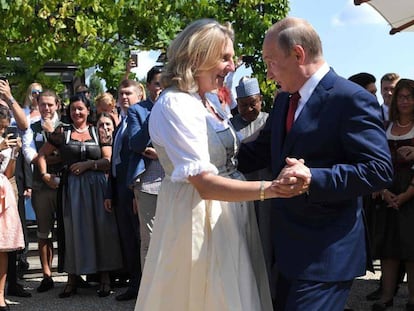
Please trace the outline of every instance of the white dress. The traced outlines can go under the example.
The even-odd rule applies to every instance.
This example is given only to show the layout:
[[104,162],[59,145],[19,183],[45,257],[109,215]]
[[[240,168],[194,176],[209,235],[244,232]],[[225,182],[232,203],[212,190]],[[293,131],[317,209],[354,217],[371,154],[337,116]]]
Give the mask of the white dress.
[[135,310],[140,311],[265,311],[272,310],[269,288],[254,210],[250,202],[233,203],[201,199],[196,189],[187,181],[187,177],[206,171],[231,178],[244,179],[237,170],[235,156],[239,147],[234,130],[225,122],[215,121],[203,106],[198,96],[167,89],[161,96],[152,109],[149,127],[153,144],[156,149],[166,174],[159,192],[154,226]]

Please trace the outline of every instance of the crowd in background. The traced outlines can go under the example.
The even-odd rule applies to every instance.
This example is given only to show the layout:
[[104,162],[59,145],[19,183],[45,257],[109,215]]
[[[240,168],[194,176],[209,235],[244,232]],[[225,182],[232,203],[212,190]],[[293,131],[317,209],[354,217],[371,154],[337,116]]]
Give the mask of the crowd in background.
[[[7,283],[3,281],[4,292],[0,307],[4,305],[4,295],[28,297],[33,295],[16,281],[30,269],[27,259],[28,241],[24,199],[30,198],[36,217],[38,246],[43,278],[36,290],[41,293],[54,288],[52,271],[55,263],[59,271],[68,273],[68,282],[58,297],[65,298],[76,294],[79,288],[89,287],[89,280],[100,282],[98,296],[107,297],[117,281],[127,286],[127,290],[115,298],[120,301],[137,298],[141,275],[152,232],[157,196],[164,171],[152,146],[148,131],[148,118],[153,105],[162,91],[160,80],[163,66],[155,66],[148,72],[146,86],[128,78],[133,63],[132,59],[127,62],[125,78],[119,85],[117,97],[106,91],[92,99],[85,83],[76,87],[68,105],[64,106],[58,95],[52,90],[46,89],[39,83],[30,84],[21,106],[14,98],[7,80],[2,82],[9,90],[6,96],[2,96],[0,108],[4,110],[5,118],[14,122],[16,138],[9,135],[10,123],[5,124],[2,128],[2,150],[12,153],[11,160],[2,159],[2,171],[14,184],[14,176],[22,176],[20,184],[9,198],[17,194],[15,208],[9,210],[20,216],[12,225],[23,230],[15,236],[19,243],[3,249],[9,255]],[[213,103],[230,114],[231,108],[238,117],[234,122],[240,140],[252,139],[264,124],[267,114],[261,111],[262,99],[256,78],[244,77],[237,89],[237,101],[242,103],[237,112],[237,102],[230,93],[229,87],[224,87],[227,97],[210,94]],[[2,227],[3,238],[11,241],[10,222],[8,227]],[[55,238],[58,243],[58,264],[53,262],[54,251],[53,242]],[[15,117],[17,113],[22,121],[16,124]],[[13,165],[17,158],[19,164]]]

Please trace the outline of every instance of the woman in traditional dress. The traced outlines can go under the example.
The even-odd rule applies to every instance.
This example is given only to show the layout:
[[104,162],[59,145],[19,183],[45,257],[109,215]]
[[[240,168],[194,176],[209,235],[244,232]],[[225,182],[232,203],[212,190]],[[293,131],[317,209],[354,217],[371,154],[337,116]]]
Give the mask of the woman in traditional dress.
[[65,298],[76,293],[77,289],[76,275],[100,273],[100,288],[97,294],[101,297],[109,296],[111,290],[110,285],[109,272],[121,268],[122,262],[118,232],[114,214],[105,210],[104,205],[104,195],[107,185],[107,178],[105,172],[110,169],[111,146],[106,143],[101,143],[96,128],[89,125],[87,119],[90,112],[89,101],[82,95],[75,95],[70,99],[69,110],[72,123],[69,127],[58,127],[39,152],[38,165],[43,180],[51,187],[58,187],[57,179],[52,175],[47,173],[47,168],[45,157],[57,149],[59,150],[65,170],[61,179],[63,183],[62,194],[62,206],[65,240],[65,252],[64,269],[68,274],[68,282],[64,290],[58,297]]
[[268,311],[272,308],[264,262],[253,205],[248,201],[276,197],[270,182],[245,181],[243,175],[237,171],[236,157],[239,145],[236,133],[223,110],[211,103],[207,94],[222,86],[225,75],[234,70],[233,32],[229,24],[222,25],[212,19],[203,19],[194,22],[184,29],[172,43],[167,52],[168,62],[162,76],[163,92],[153,107],[149,123],[149,129],[152,141],[166,174],[159,193],[152,238],[145,264],[135,311],[196,311],[200,310],[211,311],[245,310]]
[[396,84],[391,102],[389,114],[389,123],[386,133],[392,157],[394,172],[393,183],[391,187],[381,192],[383,203],[375,213],[376,220],[374,230],[374,249],[375,257],[381,259],[382,285],[382,294],[380,300],[372,305],[372,311],[385,310],[393,305],[393,300],[399,277],[399,270],[400,262],[404,262],[408,280],[408,289],[409,295],[406,310],[414,310],[414,205],[414,80],[402,79]]

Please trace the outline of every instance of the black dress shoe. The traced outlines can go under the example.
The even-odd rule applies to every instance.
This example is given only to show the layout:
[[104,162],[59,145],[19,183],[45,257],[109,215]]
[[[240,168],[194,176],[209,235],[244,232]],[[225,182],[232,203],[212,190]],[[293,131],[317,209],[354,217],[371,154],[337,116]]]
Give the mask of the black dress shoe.
[[7,291],[7,295],[10,296],[21,297],[25,298],[32,297],[32,294],[24,289],[23,286],[17,283],[13,286],[8,286]]
[[8,305],[7,304],[4,306],[0,306],[0,311],[9,311],[10,310]]
[[89,282],[84,280],[79,274],[77,277],[76,275],[76,279],[77,287],[80,288],[90,288],[91,286]]
[[393,305],[393,299],[390,300],[386,302],[377,302],[372,305],[372,311],[384,311],[390,307],[394,306]]
[[100,289],[97,291],[98,297],[105,297],[109,296],[112,292],[112,291],[111,287],[109,283],[103,283],[100,285]]
[[125,301],[129,300],[136,299],[138,294],[137,292],[131,290],[127,290],[122,294],[116,296],[115,299],[118,301]]
[[367,301],[372,301],[379,300],[381,298],[382,290],[381,285],[379,288],[372,292],[367,295],[366,298]]
[[41,282],[38,288],[37,287],[37,292],[42,293],[40,292],[45,292],[53,288],[54,287],[54,283],[53,279],[49,276],[45,276]]
[[71,296],[76,294],[77,292],[77,288],[75,284],[66,284],[65,288],[64,288],[63,292],[62,292],[58,295],[60,299],[61,298],[67,298]]

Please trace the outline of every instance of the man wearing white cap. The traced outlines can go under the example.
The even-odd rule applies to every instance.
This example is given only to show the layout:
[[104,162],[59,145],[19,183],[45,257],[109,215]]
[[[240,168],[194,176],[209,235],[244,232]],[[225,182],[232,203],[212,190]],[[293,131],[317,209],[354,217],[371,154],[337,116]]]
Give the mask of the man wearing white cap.
[[242,142],[246,142],[254,140],[264,125],[269,114],[261,111],[262,102],[262,98],[257,78],[243,77],[236,88],[237,100],[237,105],[239,113],[231,119],[232,124],[241,137]]

